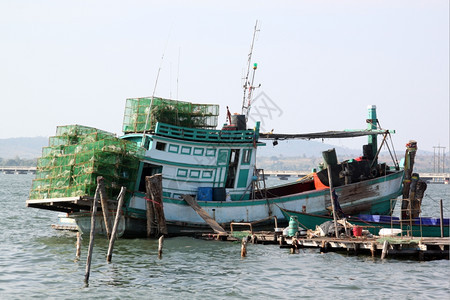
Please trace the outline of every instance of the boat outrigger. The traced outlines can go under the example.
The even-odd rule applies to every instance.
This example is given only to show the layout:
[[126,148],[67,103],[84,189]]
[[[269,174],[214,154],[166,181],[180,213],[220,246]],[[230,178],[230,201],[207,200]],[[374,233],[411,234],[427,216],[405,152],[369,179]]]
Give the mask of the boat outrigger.
[[392,210],[391,200],[401,195],[403,172],[396,163],[393,168],[378,162],[377,134],[389,135],[389,131],[376,129],[377,118],[375,106],[369,106],[369,129],[357,131],[345,131],[299,135],[295,138],[312,138],[369,136],[369,143],[363,147],[363,157],[338,163],[335,152],[330,150],[324,169],[296,182],[266,188],[263,170],[257,168],[256,157],[257,149],[265,145],[262,140],[289,138],[285,136],[259,133],[259,123],[252,129],[248,129],[245,115],[232,115],[228,123],[219,130],[213,129],[217,124],[218,106],[185,102],[152,97],[127,99],[122,137],[117,138],[112,134],[93,128],[78,125],[58,126],[56,136],[50,138],[50,146],[43,149],[43,156],[38,160],[37,171],[27,206],[64,212],[76,220],[81,232],[89,229],[89,212],[94,195],[97,176],[103,176],[110,185],[107,190],[113,210],[119,186],[127,186],[127,196],[123,208],[121,234],[128,236],[142,236],[146,234],[146,201],[145,177],[162,173],[163,208],[169,235],[179,235],[210,230],[209,225],[183,200],[183,195],[189,195],[195,198],[200,207],[220,224],[226,226],[232,222],[254,222],[260,226],[273,225],[273,217],[277,217],[279,223],[285,220],[280,208],[319,214],[327,214],[331,203],[326,172],[329,167],[333,175],[333,184],[342,201],[340,205],[346,214],[390,214]]

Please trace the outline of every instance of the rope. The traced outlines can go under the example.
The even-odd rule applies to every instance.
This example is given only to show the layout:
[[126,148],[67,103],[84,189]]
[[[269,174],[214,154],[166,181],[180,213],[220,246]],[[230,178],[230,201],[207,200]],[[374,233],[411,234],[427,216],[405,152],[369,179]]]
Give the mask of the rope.
[[146,197],[143,198],[147,201],[153,202],[153,203],[158,205],[162,207],[161,203],[155,201]]
[[[427,197],[436,203],[440,204],[439,203],[439,200],[437,200],[433,198],[427,194],[425,194],[424,197]],[[443,210],[448,211],[450,211],[447,207],[443,207]]]

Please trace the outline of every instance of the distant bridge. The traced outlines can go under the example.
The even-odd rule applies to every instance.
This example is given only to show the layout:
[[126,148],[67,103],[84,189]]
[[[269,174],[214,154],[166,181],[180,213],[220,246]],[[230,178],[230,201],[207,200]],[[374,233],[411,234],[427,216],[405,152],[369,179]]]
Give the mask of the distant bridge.
[[35,174],[36,172],[36,167],[32,167],[14,166],[0,166],[0,173],[9,174]]

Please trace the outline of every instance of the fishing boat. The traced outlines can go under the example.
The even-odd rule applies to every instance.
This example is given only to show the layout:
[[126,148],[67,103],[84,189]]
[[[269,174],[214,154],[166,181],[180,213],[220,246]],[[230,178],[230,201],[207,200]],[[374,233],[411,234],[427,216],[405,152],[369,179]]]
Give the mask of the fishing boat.
[[[441,219],[437,218],[423,217],[409,219],[401,221],[398,217],[383,215],[369,215],[361,214],[356,216],[347,216],[345,220],[354,225],[359,226],[367,230],[372,234],[379,235],[381,229],[398,229],[400,234],[417,237],[441,237]],[[280,209],[286,218],[295,217],[298,221],[300,226],[306,229],[315,230],[317,226],[329,221],[333,221],[333,217],[329,216],[319,215],[284,209]],[[444,218],[442,223],[443,225],[443,237],[449,237],[449,218]]]
[[[257,26],[255,26],[244,85],[244,94],[241,113],[232,115],[227,107],[227,122],[218,130],[219,106],[212,104],[200,104],[156,97],[132,98],[126,100],[123,124],[123,136],[119,137],[98,129],[77,125],[58,126],[56,136],[50,137],[49,146],[44,148],[42,157],[38,160],[36,178],[33,182],[27,206],[64,212],[76,220],[78,228],[84,232],[90,227],[89,213],[96,191],[96,178],[101,175],[108,184],[105,192],[109,199],[109,208],[102,208],[104,219],[109,209],[114,214],[117,209],[117,196],[121,187],[126,187],[127,191],[121,217],[124,236],[141,236],[146,234],[147,220],[146,211],[152,201],[146,187],[146,177],[162,174],[162,204],[164,215],[169,234],[178,235],[211,230],[202,215],[207,216],[226,227],[232,222],[252,222],[262,227],[267,226],[273,227],[274,217],[281,223],[286,222],[279,207],[321,214],[327,213],[330,201],[327,172],[331,170],[333,184],[346,201],[342,202],[342,209],[348,213],[388,214],[392,211],[391,201],[401,194],[403,171],[395,160],[392,166],[378,162],[378,155],[382,145],[392,131],[380,129],[375,106],[369,106],[369,115],[367,129],[298,134],[277,134],[260,132],[260,121],[250,126],[248,122],[254,89],[258,87],[254,83],[257,64],[252,64],[251,57]],[[368,136],[368,144],[364,145],[361,157],[338,163],[335,151],[328,152],[326,162],[322,169],[299,181],[267,188],[263,169],[258,168],[256,159],[258,148],[265,146],[265,141],[277,142],[285,139],[344,138]],[[201,214],[185,201],[186,196],[191,196],[202,210]],[[383,135],[383,141],[378,148],[377,135]],[[103,218],[100,211],[98,218]]]
[[[90,229],[89,213],[95,192],[96,176],[104,176],[111,185],[107,190],[114,212],[114,197],[118,194],[120,186],[127,186],[127,194],[122,217],[123,227],[122,234],[126,236],[143,236],[146,231],[146,198],[145,177],[162,173],[163,207],[169,234],[178,235],[211,230],[202,217],[183,200],[183,195],[189,195],[195,198],[200,207],[219,223],[225,226],[232,222],[253,222],[261,226],[272,226],[274,216],[281,222],[286,221],[280,208],[305,211],[317,214],[326,214],[329,210],[330,198],[326,172],[330,167],[336,192],[345,200],[340,204],[345,213],[389,214],[392,210],[391,200],[401,195],[403,172],[398,166],[392,167],[377,162],[377,144],[376,134],[387,135],[387,131],[370,128],[363,130],[302,134],[300,138],[369,136],[369,143],[363,147],[363,157],[338,163],[335,156],[325,168],[299,181],[266,188],[263,170],[257,169],[256,154],[259,147],[265,146],[264,139],[279,139],[287,136],[259,133],[259,123],[252,129],[247,129],[245,115],[234,115],[226,125],[220,130],[206,128],[216,125],[207,117],[217,117],[218,106],[197,104],[159,98],[149,97],[127,99],[124,123],[124,135],[118,138],[109,133],[93,128],[78,125],[58,126],[56,136],[50,138],[50,146],[43,148],[43,156],[38,160],[37,173],[26,206],[65,212],[76,220],[78,227],[84,232]],[[376,107],[369,106],[369,126],[376,123]],[[195,124],[180,125],[181,121],[192,122],[195,116],[200,120]],[[149,110],[153,116],[148,120]]]

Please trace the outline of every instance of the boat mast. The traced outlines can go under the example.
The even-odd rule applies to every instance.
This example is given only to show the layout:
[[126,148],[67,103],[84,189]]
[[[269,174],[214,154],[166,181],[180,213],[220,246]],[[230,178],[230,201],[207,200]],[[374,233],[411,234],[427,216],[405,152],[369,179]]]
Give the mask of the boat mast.
[[[367,121],[368,127],[366,128],[370,131],[371,130],[376,130],[377,128],[378,121],[376,111],[376,105],[369,105],[368,108],[368,117]],[[373,134],[368,136],[368,144],[371,145],[373,154],[377,153],[378,149],[377,140],[377,134]],[[377,165],[377,157],[374,157],[374,160],[373,165]]]
[[[252,91],[257,87],[253,86],[255,74],[255,72],[257,68],[256,62],[253,66],[253,70],[252,79],[250,83],[249,81],[250,69],[253,50],[256,34],[259,30],[260,31],[257,27],[258,25],[258,21],[256,21],[251,46],[250,51],[248,56],[247,71],[244,84],[243,86],[244,90],[242,109],[241,114],[246,116],[246,121],[248,121],[248,116],[250,111],[251,105],[251,103]],[[248,91],[248,96],[247,93],[247,89]],[[247,106],[246,104],[247,101]]]

